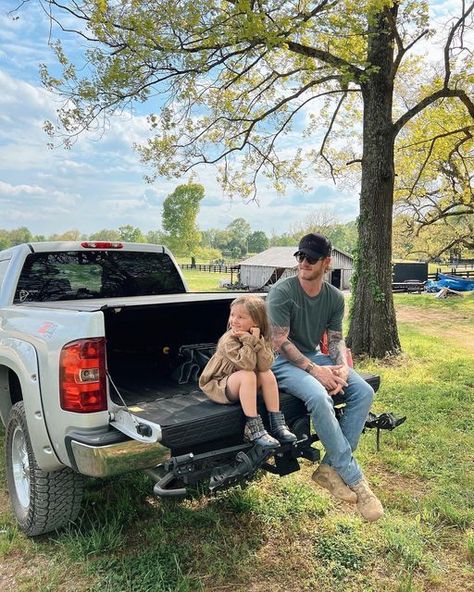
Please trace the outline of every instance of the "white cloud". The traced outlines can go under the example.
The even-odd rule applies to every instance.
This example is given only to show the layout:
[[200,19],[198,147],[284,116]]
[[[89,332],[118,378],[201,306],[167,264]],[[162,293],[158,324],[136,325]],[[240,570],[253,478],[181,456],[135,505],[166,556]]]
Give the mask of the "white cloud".
[[0,97],[0,104],[5,105],[10,105],[13,112],[24,117],[39,113],[53,116],[55,106],[52,95],[48,93],[40,87],[24,81],[20,79],[16,79],[4,71],[0,70],[0,87],[3,89]]
[[46,193],[45,189],[38,186],[22,185],[13,185],[0,181],[0,195],[9,196],[13,196],[21,194],[34,195],[43,195]]

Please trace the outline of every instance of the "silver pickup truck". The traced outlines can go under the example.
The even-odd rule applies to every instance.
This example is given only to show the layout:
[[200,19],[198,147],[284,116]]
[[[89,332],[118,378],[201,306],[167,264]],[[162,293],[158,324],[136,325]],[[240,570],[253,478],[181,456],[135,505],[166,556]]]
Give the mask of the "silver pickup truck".
[[[301,456],[315,462],[320,456],[311,445],[318,436],[310,434],[310,422],[302,402],[281,392],[281,405],[289,424],[298,437],[298,443],[277,449],[270,459],[267,452],[242,441],[244,419],[239,405],[215,405],[198,389],[197,379],[226,326],[230,303],[235,293],[190,293],[171,253],[164,246],[107,242],[46,242],[20,245],[0,252],[0,414],[6,429],[6,472],[11,504],[22,531],[33,537],[62,527],[78,516],[86,477],[106,477],[134,470],[146,470],[154,480],[153,493],[161,497],[184,495],[197,486],[211,492],[251,478],[259,467],[283,476],[298,469]],[[377,389],[378,376],[366,378]]]

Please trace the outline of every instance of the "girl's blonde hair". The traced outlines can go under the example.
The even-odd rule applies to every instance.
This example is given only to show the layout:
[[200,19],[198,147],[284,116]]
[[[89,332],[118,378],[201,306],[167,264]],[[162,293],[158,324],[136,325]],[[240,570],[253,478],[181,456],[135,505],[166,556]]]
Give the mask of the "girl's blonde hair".
[[260,296],[246,295],[242,295],[235,299],[230,306],[231,310],[235,305],[240,305],[244,307],[254,322],[256,326],[260,329],[260,333],[265,340],[270,340],[271,336],[270,323],[268,318],[266,306],[264,301]]

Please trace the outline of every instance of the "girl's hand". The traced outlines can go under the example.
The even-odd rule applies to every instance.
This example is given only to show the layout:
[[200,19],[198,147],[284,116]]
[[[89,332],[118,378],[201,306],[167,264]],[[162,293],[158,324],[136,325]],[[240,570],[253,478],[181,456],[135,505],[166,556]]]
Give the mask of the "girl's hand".
[[250,334],[249,332],[232,329],[232,335],[238,338],[244,335],[248,335]]
[[260,338],[260,328],[258,327],[251,327],[250,330],[250,334],[256,337],[256,338]]

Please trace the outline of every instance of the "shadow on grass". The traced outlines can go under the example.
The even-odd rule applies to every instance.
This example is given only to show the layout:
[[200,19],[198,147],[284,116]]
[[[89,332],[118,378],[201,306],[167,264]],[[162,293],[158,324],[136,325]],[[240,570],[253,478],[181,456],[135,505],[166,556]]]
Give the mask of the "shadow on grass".
[[134,474],[103,482],[95,480],[88,485],[83,511],[76,523],[63,531],[42,539],[45,546],[53,545],[57,552],[67,561],[83,565],[85,573],[92,579],[90,591],[137,592],[151,592],[207,590],[230,581],[238,582],[244,579],[260,550],[267,544],[269,531],[285,528],[290,530],[297,527],[299,519],[324,515],[331,504],[326,500],[314,495],[313,488],[297,480],[261,479],[245,488],[237,488],[210,497],[198,496],[192,499],[158,501],[150,495],[152,483],[145,475]]

